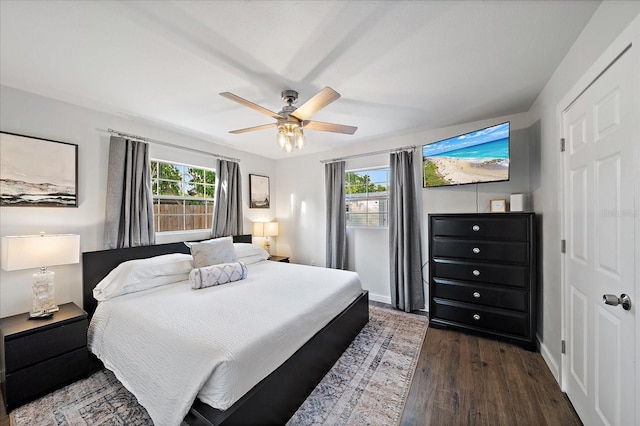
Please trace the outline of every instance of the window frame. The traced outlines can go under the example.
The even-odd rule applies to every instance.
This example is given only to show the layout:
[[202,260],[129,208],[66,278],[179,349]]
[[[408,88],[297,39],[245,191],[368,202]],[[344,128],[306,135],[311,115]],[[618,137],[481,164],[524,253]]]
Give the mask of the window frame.
[[[153,201],[154,231],[156,235],[164,235],[194,233],[200,233],[210,230],[214,220],[213,216],[215,205],[215,193],[217,181],[217,177],[215,168],[201,166],[175,161],[159,159],[160,158],[149,158],[149,164],[151,179],[152,201]],[[213,197],[201,197],[184,195],[184,188],[187,186],[189,181],[185,180],[186,173],[188,169],[193,169],[203,171],[205,177],[202,184],[206,195],[209,186]],[[160,178],[160,166],[157,167],[157,175],[153,176],[153,163],[159,164],[161,163],[168,164],[175,167],[182,167],[180,174],[180,180]],[[171,182],[175,183],[183,194],[183,195],[159,195],[160,186],[157,187],[158,191],[154,192],[153,187],[155,183],[159,183],[160,181]],[[181,201],[181,208],[182,212],[178,214],[161,214],[160,209],[162,201],[170,201],[172,200]],[[161,230],[162,220],[164,216],[177,216],[182,218],[182,229]],[[188,217],[204,216],[205,228],[199,228],[187,229],[188,221]],[[204,202],[204,213],[196,214],[188,212],[188,201]],[[206,178],[206,172],[212,172],[214,176],[214,184],[207,183]],[[209,215],[211,218],[211,224],[209,224]],[[210,209],[211,213],[208,213],[210,204]]]
[[[386,165],[382,166],[368,167],[345,170],[345,204],[346,226],[360,229],[367,228],[375,229],[388,228],[389,224],[389,199],[390,177],[390,166]],[[347,193],[348,187],[350,187],[347,177],[349,173],[370,172],[384,170],[386,173],[386,181],[371,181],[371,183],[376,184],[384,183],[387,187],[387,191],[356,193],[357,194],[366,194],[364,197],[360,196],[359,199],[366,202],[373,201],[386,201],[386,210],[375,212],[368,210],[364,213],[357,213],[349,212],[349,204],[352,194]],[[361,224],[350,222],[349,215],[364,216],[367,218],[366,224]],[[379,218],[382,217],[382,224],[371,224],[369,215],[377,214]]]

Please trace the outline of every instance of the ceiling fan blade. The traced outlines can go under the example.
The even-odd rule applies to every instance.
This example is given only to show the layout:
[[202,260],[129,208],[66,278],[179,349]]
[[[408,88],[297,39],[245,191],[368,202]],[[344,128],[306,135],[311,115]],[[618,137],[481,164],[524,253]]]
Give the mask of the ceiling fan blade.
[[289,115],[291,115],[300,120],[305,120],[318,111],[339,98],[341,95],[330,87],[325,87],[319,92]]
[[308,130],[312,130],[332,132],[338,133],[349,134],[354,134],[358,127],[337,124],[306,120],[303,123],[303,129]]
[[285,118],[274,112],[240,97],[229,92],[223,92],[219,94],[226,98],[241,104],[269,116],[273,118],[278,119]]
[[230,131],[229,133],[236,134],[238,134],[252,131],[261,130],[277,126],[277,123],[270,123],[272,124],[267,124],[240,129]]

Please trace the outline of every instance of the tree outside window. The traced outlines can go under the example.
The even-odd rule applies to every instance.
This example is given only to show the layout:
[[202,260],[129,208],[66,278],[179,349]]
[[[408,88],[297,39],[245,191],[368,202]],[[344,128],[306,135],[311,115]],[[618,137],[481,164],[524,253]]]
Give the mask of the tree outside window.
[[345,177],[346,210],[347,226],[358,226],[381,227],[388,226],[389,175],[389,167],[347,171]]
[[187,165],[156,160],[151,160],[150,165],[154,207],[154,227],[156,232],[212,229],[213,209],[215,198],[215,170]]

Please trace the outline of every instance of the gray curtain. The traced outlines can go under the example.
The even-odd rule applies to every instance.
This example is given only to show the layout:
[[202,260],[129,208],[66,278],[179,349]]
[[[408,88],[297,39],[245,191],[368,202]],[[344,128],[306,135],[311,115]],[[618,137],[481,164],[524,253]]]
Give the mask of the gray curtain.
[[149,161],[149,152],[148,143],[112,136],[110,140],[106,202],[104,241],[104,247],[108,249],[151,245],[155,243],[155,235],[153,221],[153,205]]
[[345,161],[326,163],[325,166],[326,206],[326,266],[330,268],[339,269],[347,269],[347,263],[346,216],[345,193]]
[[243,231],[242,194],[241,176],[239,163],[235,162],[218,159],[216,170],[216,188],[214,214],[211,236],[215,238],[232,235],[241,235]]
[[407,312],[424,308],[425,301],[422,274],[422,263],[420,230],[416,194],[416,190],[413,157],[413,151],[402,151],[390,154],[389,235],[389,241],[391,297],[392,306]]

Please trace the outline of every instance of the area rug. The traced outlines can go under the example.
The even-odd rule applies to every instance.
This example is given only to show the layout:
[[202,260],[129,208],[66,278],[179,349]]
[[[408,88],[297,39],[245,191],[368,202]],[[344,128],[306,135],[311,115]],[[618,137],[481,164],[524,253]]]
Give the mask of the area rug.
[[[426,317],[374,306],[370,306],[370,320],[357,337],[290,420],[287,425],[390,425],[399,424],[427,327]],[[110,371],[103,369],[86,379],[79,381],[15,410],[11,414],[13,424],[17,426],[30,425],[49,425],[90,426],[97,425],[153,425],[145,409],[138,404],[134,396],[125,389]]]

